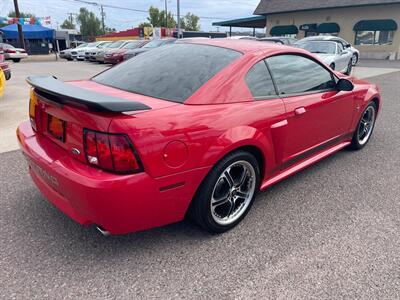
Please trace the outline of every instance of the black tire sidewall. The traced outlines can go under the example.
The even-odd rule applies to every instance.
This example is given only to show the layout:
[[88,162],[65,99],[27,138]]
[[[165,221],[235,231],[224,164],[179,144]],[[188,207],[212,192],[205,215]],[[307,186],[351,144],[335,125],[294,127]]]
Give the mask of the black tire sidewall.
[[[192,214],[192,218],[194,217],[195,221],[205,229],[213,233],[222,233],[229,230],[237,225],[247,214],[251,208],[260,186],[260,169],[256,158],[251,154],[245,151],[237,151],[228,155],[215,165],[213,169],[209,173],[199,188],[193,201]],[[255,191],[249,205],[244,213],[234,222],[228,225],[223,225],[219,224],[213,219],[210,207],[212,194],[216,183],[223,171],[230,165],[236,161],[239,161],[242,160],[249,162],[253,167],[256,174],[256,180]]]

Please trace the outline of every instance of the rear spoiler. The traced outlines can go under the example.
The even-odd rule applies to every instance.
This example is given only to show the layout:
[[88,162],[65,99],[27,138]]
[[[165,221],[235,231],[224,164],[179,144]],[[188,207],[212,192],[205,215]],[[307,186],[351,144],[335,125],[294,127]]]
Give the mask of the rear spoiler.
[[81,88],[61,81],[51,76],[31,76],[26,78],[27,83],[34,87],[37,93],[50,101],[60,104],[66,104],[68,103],[87,107],[88,110],[94,112],[123,112],[143,110],[150,110],[150,107],[142,103],[126,99],[117,98],[93,91]]

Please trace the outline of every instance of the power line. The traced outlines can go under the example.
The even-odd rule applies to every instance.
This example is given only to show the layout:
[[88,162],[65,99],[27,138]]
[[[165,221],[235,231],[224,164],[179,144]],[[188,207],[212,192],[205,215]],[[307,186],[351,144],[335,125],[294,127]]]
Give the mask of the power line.
[[[81,0],[61,0],[63,1],[79,3],[82,3],[99,7],[103,6],[104,7],[116,9],[132,11],[143,13],[148,13],[148,10],[133,9],[133,8],[117,6],[113,5],[103,4],[96,2]],[[207,16],[200,16],[198,17],[202,19],[217,20],[226,20],[226,18],[215,17]]]

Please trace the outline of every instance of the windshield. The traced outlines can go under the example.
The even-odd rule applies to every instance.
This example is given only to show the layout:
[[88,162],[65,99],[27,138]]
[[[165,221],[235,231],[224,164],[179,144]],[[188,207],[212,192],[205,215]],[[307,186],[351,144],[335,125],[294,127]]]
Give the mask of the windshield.
[[311,41],[307,42],[302,42],[295,44],[299,47],[308,51],[312,53],[333,54],[337,53],[336,52],[336,46],[335,42],[319,41]]
[[90,43],[85,46],[87,47],[97,47],[95,46],[99,43],[95,42],[94,43]]
[[107,45],[107,48],[116,49],[114,48],[118,48],[125,42],[123,41],[116,41],[118,42],[111,43]]
[[153,40],[151,41],[144,46],[143,48],[154,48],[158,47],[167,43],[172,43],[173,40]]
[[204,84],[220,71],[234,60],[241,56],[239,52],[229,49],[205,45],[187,44],[175,44],[157,48],[151,51],[146,52],[112,68],[96,76],[92,80],[101,84],[110,86],[135,93],[176,102],[182,103]]
[[77,48],[82,48],[88,46],[88,44],[82,44],[76,47]]
[[138,42],[130,42],[124,45],[122,48],[128,49],[132,49],[136,48],[139,44],[141,42],[136,41]]

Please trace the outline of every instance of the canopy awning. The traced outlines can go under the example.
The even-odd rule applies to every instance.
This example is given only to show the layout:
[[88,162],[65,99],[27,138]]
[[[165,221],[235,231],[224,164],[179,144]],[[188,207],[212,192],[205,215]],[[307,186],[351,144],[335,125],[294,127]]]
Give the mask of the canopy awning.
[[297,34],[298,32],[298,28],[294,25],[283,25],[281,26],[275,26],[271,28],[270,33],[273,36],[279,36],[289,34]]
[[[52,39],[54,35],[54,30],[40,25],[36,25],[26,24],[25,25],[21,25],[25,40],[26,39]],[[12,25],[5,26],[1,28],[0,29],[3,33],[4,38],[9,39],[18,39],[18,31],[17,24],[10,24]]]
[[317,26],[317,32],[320,33],[336,33],[340,32],[340,26],[336,23],[322,23]]
[[390,19],[382,19],[380,20],[363,20],[356,23],[354,27],[354,31],[393,31],[397,30],[398,26],[396,22],[394,20]]
[[265,28],[266,26],[266,17],[264,16],[254,16],[256,17],[243,18],[224,21],[218,22],[213,22],[212,24],[213,26],[232,27],[256,28]]

